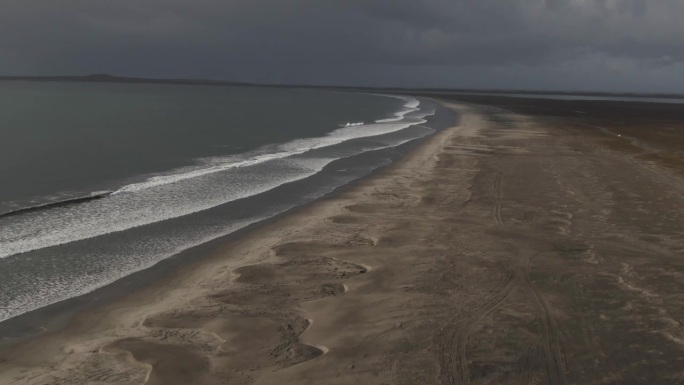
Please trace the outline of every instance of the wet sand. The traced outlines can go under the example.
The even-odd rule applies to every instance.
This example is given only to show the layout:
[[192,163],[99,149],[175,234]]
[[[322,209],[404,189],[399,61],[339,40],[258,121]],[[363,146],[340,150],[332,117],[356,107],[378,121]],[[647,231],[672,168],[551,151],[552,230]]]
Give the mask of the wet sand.
[[[339,194],[308,205],[222,246],[209,256],[144,289],[78,316],[64,330],[46,333],[5,353],[0,362],[0,384],[434,384],[684,384],[684,200],[683,177],[675,156],[664,162],[657,156],[684,142],[684,125],[665,113],[635,114],[629,133],[614,133],[621,125],[604,116],[605,106],[590,117],[563,114],[564,109],[532,100],[517,106],[499,98],[463,99],[469,103],[445,102],[461,116],[458,126],[443,130],[401,160]],[[675,138],[658,142],[653,126],[660,127]],[[613,113],[636,108],[612,102]]]

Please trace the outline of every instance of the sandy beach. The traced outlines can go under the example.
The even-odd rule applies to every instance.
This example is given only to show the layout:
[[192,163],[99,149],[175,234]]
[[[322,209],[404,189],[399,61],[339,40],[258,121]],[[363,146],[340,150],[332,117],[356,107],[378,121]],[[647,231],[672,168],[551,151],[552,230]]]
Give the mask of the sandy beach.
[[579,384],[683,384],[684,378],[684,167],[681,163],[683,105],[657,108],[609,102],[590,111],[596,102],[546,102],[490,97],[452,97],[442,101],[458,115],[458,124],[435,134],[402,159],[338,193],[299,208],[213,250],[204,257],[129,295],[78,314],[65,328],[44,333],[0,354],[0,384]]

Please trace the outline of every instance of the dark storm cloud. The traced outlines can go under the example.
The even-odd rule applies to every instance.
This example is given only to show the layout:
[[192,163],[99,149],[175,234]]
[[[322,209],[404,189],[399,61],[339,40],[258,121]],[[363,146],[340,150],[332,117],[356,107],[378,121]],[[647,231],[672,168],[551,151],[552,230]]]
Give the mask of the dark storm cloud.
[[388,0],[143,0],[4,0],[0,14],[0,72],[15,74],[75,74],[101,72],[142,76],[210,77],[244,81],[425,86],[613,89],[618,90],[684,91],[684,80],[680,74],[684,68],[684,24],[679,20],[684,13],[684,2],[677,0]]

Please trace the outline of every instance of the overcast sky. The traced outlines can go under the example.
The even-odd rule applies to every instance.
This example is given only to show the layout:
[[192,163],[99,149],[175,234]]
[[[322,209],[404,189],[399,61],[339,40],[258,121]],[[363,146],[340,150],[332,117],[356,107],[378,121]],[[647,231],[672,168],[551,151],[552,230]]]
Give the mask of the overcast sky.
[[104,73],[129,76],[207,78],[250,82],[451,87],[684,92],[684,1],[680,0],[1,0],[0,5],[0,75],[50,75]]

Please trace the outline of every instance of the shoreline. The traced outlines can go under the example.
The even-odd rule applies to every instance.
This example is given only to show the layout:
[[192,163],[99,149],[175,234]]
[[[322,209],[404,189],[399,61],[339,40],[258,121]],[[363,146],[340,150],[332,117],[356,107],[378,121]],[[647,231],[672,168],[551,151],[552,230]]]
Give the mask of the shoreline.
[[684,248],[684,220],[674,207],[681,207],[683,197],[671,189],[678,177],[660,169],[657,175],[644,168],[645,159],[626,157],[625,149],[593,131],[582,131],[558,113],[551,120],[534,114],[445,101],[459,116],[459,125],[435,133],[390,165],[323,198],[290,211],[247,232],[149,286],[77,317],[64,329],[22,344],[0,358],[0,383],[215,384],[297,384],[509,382],[562,384],[600,382],[640,384],[684,382],[680,369],[684,361],[684,297],[684,265],[679,254]]
[[[142,290],[160,280],[164,280],[186,266],[197,264],[193,259],[202,259],[227,243],[231,243],[252,232],[256,231],[272,222],[299,210],[310,204],[339,194],[351,188],[362,179],[372,177],[388,166],[380,165],[368,174],[337,187],[312,201],[302,203],[267,218],[248,225],[233,232],[185,249],[167,258],[161,260],[150,267],[135,272],[85,294],[63,300],[0,322],[0,335],[5,336],[0,342],[0,357],[13,347],[40,335],[45,330],[60,330],[68,324],[73,316],[84,311],[100,306],[99,302],[116,301],[133,291]],[[423,124],[438,131],[451,124],[454,118],[452,113],[433,100],[419,96],[420,102],[429,101],[438,109],[435,114],[427,117],[427,123]],[[369,151],[369,153],[383,153],[394,161],[404,156],[431,136],[415,139],[395,147]],[[329,173],[337,167],[337,163],[346,162],[348,158],[341,158],[326,166],[322,173]],[[303,181],[295,181],[287,184],[297,183]],[[356,154],[349,159],[360,156]],[[400,98],[401,96],[390,96]]]

